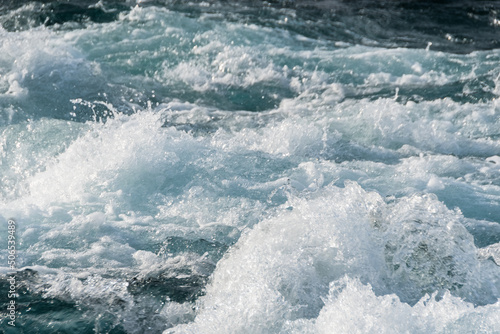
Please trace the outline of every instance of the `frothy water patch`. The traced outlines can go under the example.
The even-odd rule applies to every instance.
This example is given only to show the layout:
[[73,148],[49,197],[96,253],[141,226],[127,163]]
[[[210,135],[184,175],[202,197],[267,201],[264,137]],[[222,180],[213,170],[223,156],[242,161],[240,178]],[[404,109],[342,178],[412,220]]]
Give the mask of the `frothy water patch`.
[[[320,111],[304,115],[311,121],[295,116],[304,101],[268,113],[222,112],[178,102],[130,115],[117,114],[105,122],[80,123],[45,119],[5,127],[3,134],[4,147],[17,147],[3,156],[9,164],[21,166],[3,178],[14,187],[3,192],[2,214],[26,221],[22,236],[22,266],[37,272],[22,281],[27,298],[45,306],[53,302],[76,313],[79,306],[87,316],[101,315],[95,325],[134,332],[154,319],[155,330],[190,331],[236,331],[269,332],[315,330],[329,310],[350,287],[372,303],[391,301],[409,319],[425,317],[428,305],[459,304],[458,314],[445,324],[427,319],[414,328],[461,328],[462,315],[479,322],[496,305],[498,286],[497,246],[500,232],[473,204],[478,203],[495,216],[495,206],[481,202],[494,197],[498,188],[496,156],[464,158],[426,151],[408,134],[400,138],[408,143],[395,150],[383,145],[368,145],[363,137],[344,138],[353,133],[334,122],[344,117],[371,124],[352,113],[342,113],[341,105],[353,108],[350,100],[335,105],[338,115]],[[378,159],[342,159],[342,153],[354,145]],[[450,195],[447,189],[473,189],[466,202]],[[399,136],[389,131],[381,131],[379,126],[371,135],[383,144],[388,136]],[[402,107],[394,101],[379,101],[390,111],[403,115]],[[122,319],[141,308],[155,310],[152,314]],[[205,125],[209,118],[222,125],[215,131]],[[101,298],[93,298],[108,286],[117,287]],[[495,140],[485,144],[485,155],[492,153]],[[45,152],[41,160],[33,152]],[[441,101],[421,105],[424,109]],[[484,145],[469,138],[471,145]],[[480,131],[495,131],[485,125]],[[195,320],[184,328],[177,325]],[[386,323],[379,317],[381,329]],[[360,186],[378,191],[365,191]]]
[[[19,325],[45,332],[62,331],[111,333],[208,332],[274,333],[369,332],[469,332],[473,327],[494,333],[498,315],[500,221],[499,94],[498,50],[451,53],[437,51],[424,34],[426,48],[381,47],[387,40],[376,41],[371,33],[358,37],[359,26],[348,26],[341,19],[330,33],[322,11],[310,17],[319,7],[304,4],[257,6],[250,3],[228,14],[229,5],[212,1],[203,4],[155,1],[113,12],[114,18],[105,23],[94,20],[68,18],[63,24],[29,24],[18,29],[1,29],[0,64],[0,215],[4,221],[14,216],[18,224]],[[0,289],[7,287],[7,249],[0,248]],[[0,16],[1,21],[43,6],[30,4]],[[112,9],[109,2],[101,1],[99,10]],[[343,3],[326,11],[342,13]],[[7,234],[6,224],[0,224],[0,235]]]
[[[495,322],[489,316],[498,316],[498,285],[499,281],[497,265],[491,261],[478,259],[472,237],[463,226],[463,217],[458,213],[450,211],[432,196],[412,196],[387,204],[378,194],[365,192],[357,184],[349,183],[345,188],[329,187],[307,198],[292,198],[276,216],[261,222],[242,237],[218,264],[207,288],[207,294],[200,299],[199,310],[194,323],[166,332],[218,332],[222,333],[237,332],[324,332],[329,330],[350,329],[360,332],[374,330],[392,333],[394,321],[401,322],[397,327],[411,323],[411,331],[439,331],[445,328],[458,328],[465,330],[463,319],[471,318],[493,331]],[[434,313],[438,309],[452,313],[444,319]],[[398,320],[385,321],[385,314],[397,315]],[[361,322],[356,315],[369,314],[373,322],[366,317]]]

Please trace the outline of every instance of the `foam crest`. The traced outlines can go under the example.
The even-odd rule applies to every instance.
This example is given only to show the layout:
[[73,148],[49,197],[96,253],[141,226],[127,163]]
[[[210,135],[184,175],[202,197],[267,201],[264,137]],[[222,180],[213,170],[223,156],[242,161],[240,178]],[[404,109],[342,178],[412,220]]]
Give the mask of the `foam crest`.
[[7,200],[12,200],[21,196],[25,196],[27,192],[27,180],[34,175],[45,169],[45,167],[54,156],[64,151],[68,144],[77,137],[80,131],[85,128],[85,125],[76,123],[60,121],[52,119],[43,119],[38,121],[33,121],[7,126],[0,130],[0,146],[1,158],[0,163],[2,190],[1,188],[2,199]]
[[339,132],[346,139],[367,146],[376,145],[392,150],[397,150],[406,145],[424,151],[462,156],[478,156],[487,157],[493,155],[498,149],[498,141],[489,138],[498,132],[498,124],[495,120],[498,116],[499,111],[495,102],[482,104],[460,104],[447,99],[417,103],[408,102],[406,106],[389,99],[380,99],[376,101],[348,101],[338,104],[332,108],[322,104],[322,99],[283,105],[282,108],[291,109],[291,111],[310,110],[315,106],[321,110],[321,117],[316,116],[317,122],[329,122],[328,129]]
[[438,299],[435,295],[422,298],[414,307],[402,302],[394,295],[377,296],[373,291],[370,285],[364,285],[355,279],[344,278],[335,284],[331,284],[328,296],[325,300],[325,304],[317,319],[309,320],[299,320],[285,324],[282,333],[327,333],[338,332],[361,333],[396,333],[400,332],[421,333],[441,333],[474,331],[479,327],[485,332],[493,334],[496,330],[495,325],[499,318],[499,303],[475,309],[472,304],[465,303],[459,298],[455,297],[448,293]]
[[323,119],[315,122],[306,122],[299,117],[291,117],[287,119],[278,121],[272,121],[263,128],[245,128],[235,133],[225,133],[221,131],[215,135],[213,141],[214,145],[230,150],[236,150],[241,147],[250,150],[259,151],[275,155],[292,156],[292,155],[305,156],[319,156],[324,149],[329,147],[333,149],[342,136],[334,130],[329,132]]
[[[498,141],[493,138],[500,130],[496,121],[499,112],[495,102],[482,104],[460,104],[447,99],[403,105],[391,99],[381,99],[374,101],[364,100],[358,101],[348,100],[330,105],[325,103],[328,97],[318,96],[314,99],[304,98],[283,101],[278,109],[269,114],[252,117],[239,117],[246,122],[225,131],[221,128],[213,138],[213,144],[231,150],[239,148],[287,156],[315,157],[338,161],[354,159],[365,159],[377,161],[383,161],[430,152],[441,155],[453,155],[461,157],[472,156],[483,158],[493,156],[500,149]],[[228,124],[240,116],[230,116],[224,123]]]
[[189,136],[173,129],[161,129],[160,115],[146,112],[131,117],[123,116],[118,116],[104,124],[96,123],[92,129],[71,143],[68,148],[51,163],[44,172],[36,174],[29,182],[31,200],[38,205],[45,206],[51,203],[60,203],[77,201],[81,203],[96,201],[107,193],[114,193],[133,202],[135,198],[139,198],[150,191],[150,187],[157,187],[164,183],[169,174],[168,169],[173,168],[180,160],[177,154],[186,145],[203,146]]
[[[434,305],[444,305],[449,299],[466,313],[471,313],[473,304],[488,301],[495,304],[497,289],[491,282],[498,282],[498,268],[492,263],[478,261],[472,237],[463,226],[461,214],[449,210],[433,196],[411,196],[387,205],[378,194],[365,192],[357,184],[349,183],[343,189],[330,186],[306,199],[292,198],[277,216],[261,222],[252,230],[242,236],[238,242],[218,264],[207,290],[207,295],[201,299],[200,308],[194,323],[177,329],[172,332],[279,332],[289,322],[316,318],[323,328],[332,328],[329,307],[333,302],[323,300],[328,294],[330,284],[340,284],[346,275],[372,287],[364,288],[358,282],[352,293],[345,291],[345,298],[352,298],[352,304],[367,305],[367,309],[378,310],[380,305],[392,305],[409,319],[408,313],[426,314],[428,305],[420,300],[428,294],[439,293]],[[377,325],[390,332],[390,323],[379,318]],[[454,326],[460,314],[449,321]],[[353,326],[348,320],[344,326]]]

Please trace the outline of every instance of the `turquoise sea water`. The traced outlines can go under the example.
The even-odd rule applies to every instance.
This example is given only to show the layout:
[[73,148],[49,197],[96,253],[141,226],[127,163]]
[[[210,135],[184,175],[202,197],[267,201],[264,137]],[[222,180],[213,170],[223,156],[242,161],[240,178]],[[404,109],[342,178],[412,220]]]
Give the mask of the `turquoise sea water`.
[[[126,1],[70,1],[10,2],[2,4],[0,22],[0,333],[500,333],[500,37],[500,2],[253,1],[242,2]],[[16,269],[8,267],[8,219],[15,221]],[[8,325],[10,300],[16,300],[15,327]],[[16,298],[8,297],[12,275],[16,281]]]

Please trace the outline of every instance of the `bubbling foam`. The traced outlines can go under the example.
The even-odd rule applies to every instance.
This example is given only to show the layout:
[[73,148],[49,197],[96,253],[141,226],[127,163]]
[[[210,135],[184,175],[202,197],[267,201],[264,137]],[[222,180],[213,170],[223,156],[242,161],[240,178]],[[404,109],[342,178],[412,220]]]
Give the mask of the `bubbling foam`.
[[[385,321],[386,316],[378,315],[379,307],[392,307],[409,321],[415,317],[426,319],[416,328],[442,328],[455,325],[462,314],[474,312],[473,304],[495,303],[498,297],[498,271],[492,261],[478,261],[472,237],[463,226],[463,218],[459,212],[450,211],[432,195],[413,195],[388,204],[377,194],[364,191],[357,184],[350,182],[343,188],[329,186],[305,198],[291,198],[276,217],[264,220],[243,236],[218,264],[207,290],[207,295],[201,299],[195,323],[175,328],[171,332],[187,332],[252,333],[279,332],[291,324],[312,320],[318,328],[311,332],[323,332],[339,322],[333,316],[335,308],[347,305],[374,312],[375,327],[390,333],[392,321]],[[445,308],[446,303],[456,304],[460,311],[448,319],[426,316],[431,307]],[[369,323],[356,324],[345,318],[344,328],[370,329]],[[479,318],[488,313],[499,306],[491,306],[483,311],[479,311]]]

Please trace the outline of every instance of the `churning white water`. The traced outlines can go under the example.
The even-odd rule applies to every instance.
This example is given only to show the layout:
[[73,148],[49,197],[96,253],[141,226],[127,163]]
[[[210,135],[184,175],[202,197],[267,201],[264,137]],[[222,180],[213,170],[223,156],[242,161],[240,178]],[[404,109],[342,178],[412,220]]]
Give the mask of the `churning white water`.
[[[159,2],[152,4],[102,1],[70,10],[56,2],[13,5],[0,16],[0,232],[1,304],[8,307],[7,220],[16,221],[17,328],[49,333],[500,333],[500,51],[478,32],[477,39],[469,43],[451,35],[455,26],[442,25],[442,37],[418,31],[398,33],[397,22],[384,34],[370,10],[351,12],[347,4],[318,8],[254,4]],[[2,330],[14,333],[7,316],[2,315]],[[396,15],[393,7],[380,9],[380,15]],[[485,15],[475,7],[470,11],[480,19]],[[487,27],[497,29],[489,13]]]

